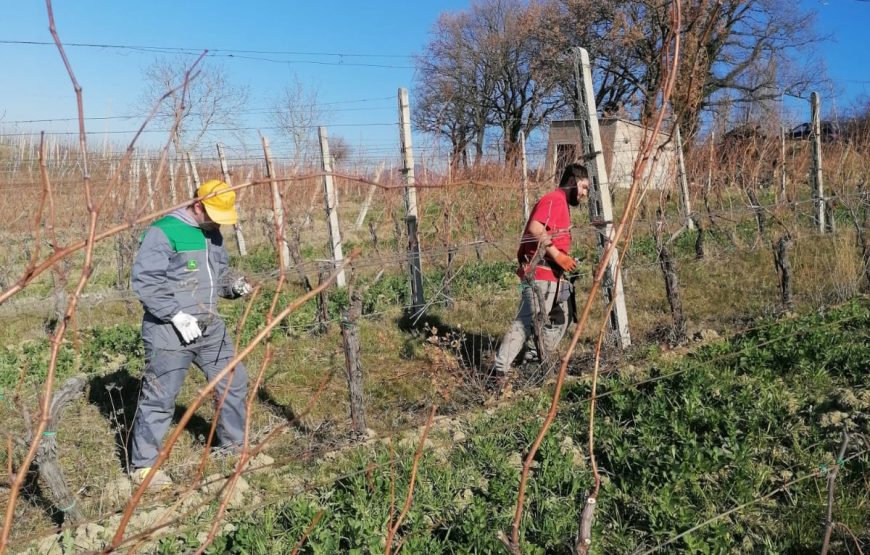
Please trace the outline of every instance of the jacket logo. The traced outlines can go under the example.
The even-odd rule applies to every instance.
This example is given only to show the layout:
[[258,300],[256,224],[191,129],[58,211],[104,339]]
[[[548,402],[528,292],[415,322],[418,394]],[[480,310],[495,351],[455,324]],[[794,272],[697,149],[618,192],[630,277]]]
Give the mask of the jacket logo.
[[198,269],[198,265],[196,259],[192,259],[187,261],[186,268],[189,271],[195,271]]

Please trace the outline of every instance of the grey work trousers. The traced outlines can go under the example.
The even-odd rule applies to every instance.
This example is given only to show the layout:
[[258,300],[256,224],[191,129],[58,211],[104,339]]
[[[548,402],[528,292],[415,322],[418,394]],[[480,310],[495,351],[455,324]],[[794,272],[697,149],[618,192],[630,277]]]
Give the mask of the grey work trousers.
[[[233,345],[222,321],[218,321],[208,327],[206,334],[181,350],[167,350],[153,344],[148,338],[144,338],[146,365],[132,436],[131,462],[132,468],[143,468],[152,466],[156,459],[175,410],[175,401],[191,364],[196,364],[210,381],[221,371],[234,356]],[[214,393],[215,403],[220,400],[229,384],[229,391],[222,407],[216,431],[218,445],[237,445],[243,443],[246,414],[247,373],[243,364],[237,364],[235,370],[218,383]]]
[[[494,372],[499,373],[507,372],[516,357],[522,349],[527,339],[535,332],[533,319],[543,311],[539,301],[539,295],[544,301],[543,310],[549,314],[552,310],[556,301],[557,289],[557,281],[535,280],[532,288],[523,283],[521,299],[517,315],[501,342],[495,361]],[[561,323],[552,323],[543,327],[541,341],[543,348],[550,352],[555,352],[567,328],[568,305],[566,301],[559,303],[564,316]]]

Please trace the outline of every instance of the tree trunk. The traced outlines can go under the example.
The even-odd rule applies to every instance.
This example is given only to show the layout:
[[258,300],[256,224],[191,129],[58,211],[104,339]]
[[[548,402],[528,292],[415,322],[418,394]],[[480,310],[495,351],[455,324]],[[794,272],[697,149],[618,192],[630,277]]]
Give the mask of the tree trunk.
[[[316,334],[325,334],[329,328],[328,295],[329,288],[324,288],[318,295],[316,319],[315,327],[313,331]],[[323,262],[318,265],[318,285],[322,284],[329,278],[332,268],[332,264],[328,262]]]
[[372,241],[372,245],[376,254],[380,255],[379,248],[379,240],[377,234],[377,230],[375,225],[371,220],[368,224],[369,232]]
[[786,234],[779,239],[775,245],[774,250],[774,260],[779,278],[781,293],[781,300],[786,310],[793,310],[792,287],[791,288],[792,273],[790,263],[788,259],[788,250],[793,244],[790,235]]
[[747,195],[751,203],[751,207],[754,213],[756,219],[758,231],[758,240],[763,242],[766,229],[766,217],[756,195],[755,191],[753,189],[747,188]]
[[288,220],[287,224],[290,232],[287,243],[288,251],[291,260],[299,278],[306,292],[310,292],[313,288],[308,277],[305,273],[303,267],[303,260],[300,247],[301,239],[301,231],[300,227],[294,224],[293,220]]
[[703,260],[705,257],[704,243],[707,230],[703,223],[702,219],[697,215],[693,215],[692,219],[697,230],[697,235],[695,243],[695,256],[696,260]]
[[[84,376],[80,375],[68,379],[61,388],[54,393],[50,406],[49,420],[36,452],[35,459],[40,477],[47,487],[55,507],[64,514],[66,522],[75,524],[85,520],[85,516],[68,486],[58,460],[57,428],[67,404],[81,396],[87,381]],[[23,415],[28,429],[27,432],[33,442],[30,414],[22,407]],[[20,472],[27,472],[25,468]]]
[[367,428],[366,423],[363,390],[363,374],[360,356],[360,348],[359,331],[357,323],[362,311],[362,302],[361,295],[354,289],[350,297],[350,306],[347,310],[343,311],[341,324],[343,345],[345,354],[348,385],[349,389],[350,411],[353,430],[358,434],[365,434]]
[[675,342],[680,343],[686,339],[686,325],[683,310],[675,260],[663,238],[663,223],[660,219],[656,226],[655,236],[659,262],[663,277],[668,301],[674,322],[673,334]]
[[447,266],[442,287],[442,293],[446,299],[445,304],[446,308],[450,310],[454,308],[454,300],[451,294],[451,284],[453,277],[453,266],[454,260],[457,250],[456,246],[450,246],[448,249],[448,255]]

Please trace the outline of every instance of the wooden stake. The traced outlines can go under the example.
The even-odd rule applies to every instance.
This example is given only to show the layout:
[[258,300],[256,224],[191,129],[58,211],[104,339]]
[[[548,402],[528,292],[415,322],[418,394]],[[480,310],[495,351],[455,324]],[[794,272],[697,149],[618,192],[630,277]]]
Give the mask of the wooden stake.
[[813,167],[812,174],[814,209],[814,217],[819,233],[824,234],[826,230],[825,219],[826,214],[822,172],[820,112],[820,95],[815,91],[811,93],[813,153]]
[[410,281],[412,296],[412,313],[416,316],[421,315],[425,304],[422,279],[422,268],[420,256],[418,229],[419,221],[418,217],[414,170],[414,161],[411,131],[411,125],[408,92],[407,88],[399,88],[398,93],[398,99],[400,122],[400,137],[403,162],[402,172],[405,179],[404,195],[409,246],[409,263]]
[[712,182],[714,159],[715,132],[711,130],[708,166],[708,172],[707,179],[704,191],[704,200],[706,211],[710,214],[709,197],[712,187]]
[[193,181],[189,161],[190,159],[183,154],[180,163],[183,167],[185,180],[187,190],[188,198],[192,198],[195,197],[195,188]]
[[146,191],[148,198],[148,204],[150,213],[155,211],[154,194],[154,190],[152,178],[151,166],[150,161],[146,160],[144,163],[144,168],[146,184]]
[[[371,185],[368,192],[355,224],[356,229],[360,229],[363,224],[374,195],[378,187],[374,185]],[[381,162],[378,167],[373,180],[375,182],[380,182],[381,177],[384,167],[384,162]]]
[[169,187],[170,201],[173,206],[178,204],[177,192],[176,187],[176,173],[177,169],[175,160],[170,158],[169,165]]
[[[333,160],[330,155],[328,142],[327,131],[325,127],[318,127],[319,133],[322,169],[324,173],[323,178],[324,205],[326,214],[330,247],[333,257],[335,267],[341,266],[343,256],[340,230],[337,207],[337,193],[335,188],[332,174],[333,168]],[[343,269],[338,272],[336,279],[336,286],[344,288],[346,284],[345,273]]]
[[289,246],[287,241],[283,201],[280,192],[272,160],[269,142],[265,136],[261,136],[266,166],[267,176],[270,180],[270,184],[273,201],[275,209],[273,217],[277,219],[276,226],[278,232],[281,249],[279,253],[280,257],[280,262],[285,270],[290,268],[290,259]]
[[[241,225],[241,210],[238,201],[236,207],[238,215],[238,221],[233,227],[240,256],[245,257],[247,253],[246,243]],[[231,187],[232,187],[232,181],[224,153],[223,145],[218,142],[217,148],[222,174],[222,178],[225,183]]]
[[528,194],[528,175],[526,150],[525,133],[521,130],[520,135],[521,161],[521,171],[522,169],[521,182],[522,205],[523,211],[523,221],[527,222],[529,218],[530,212]]
[[781,156],[780,179],[780,183],[778,203],[781,205],[785,205],[788,201],[786,187],[787,182],[786,165],[785,131],[785,127],[781,125],[780,128]]
[[[583,144],[584,157],[590,180],[589,202],[590,220],[601,224],[598,228],[598,246],[599,257],[604,252],[614,232],[612,206],[596,110],[591,69],[588,53],[584,48],[574,48],[576,82],[579,97],[577,106],[578,118],[582,123],[580,127]],[[604,276],[601,288],[604,295],[605,306],[609,306],[613,300],[613,307],[610,313],[610,329],[620,347],[624,349],[630,346],[631,339],[628,327],[628,317],[623,290],[621,273],[618,269],[619,255],[618,250],[614,248],[607,263],[608,268]]]
[[692,210],[690,197],[684,160],[684,152],[680,126],[678,125],[675,130],[677,146],[680,193],[681,202],[683,210],[684,224],[688,230],[695,230],[694,223],[692,217]]
[[192,180],[192,184],[191,197],[195,196],[195,192],[201,184],[201,182],[194,159],[192,154],[188,151],[186,154],[187,161],[190,172],[190,176]]

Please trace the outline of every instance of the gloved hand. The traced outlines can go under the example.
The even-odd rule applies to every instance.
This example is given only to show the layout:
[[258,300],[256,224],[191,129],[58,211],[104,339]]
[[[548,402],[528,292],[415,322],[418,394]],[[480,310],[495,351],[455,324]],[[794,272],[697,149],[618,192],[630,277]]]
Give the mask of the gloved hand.
[[252,290],[252,287],[245,277],[240,277],[235,281],[231,287],[232,291],[237,297],[241,297],[250,294]]
[[560,267],[566,272],[570,272],[576,269],[577,264],[574,258],[560,251],[554,259],[555,263]]
[[186,345],[190,343],[202,336],[202,333],[195,317],[184,312],[180,311],[171,318],[172,325],[177,329]]

